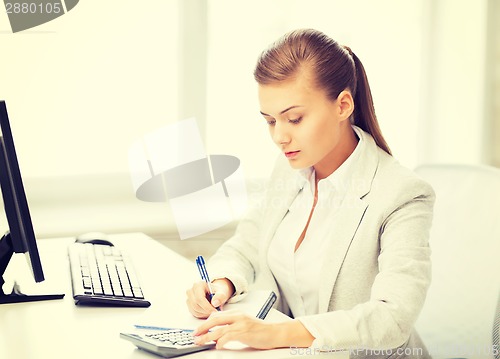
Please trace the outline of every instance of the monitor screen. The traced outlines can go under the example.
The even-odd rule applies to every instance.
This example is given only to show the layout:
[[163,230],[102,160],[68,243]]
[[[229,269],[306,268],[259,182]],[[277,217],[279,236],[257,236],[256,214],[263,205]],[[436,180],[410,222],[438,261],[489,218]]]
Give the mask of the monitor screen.
[[[9,294],[4,293],[2,287],[4,283],[3,275],[11,258],[14,253],[25,253],[35,281],[40,282],[44,280],[44,275],[38,250],[29,209],[16,153],[5,101],[0,101],[0,183],[6,217],[8,222],[8,229],[0,240],[0,303],[6,303],[50,299],[57,299],[50,296],[30,296],[16,292]],[[56,295],[58,299],[62,295]]]

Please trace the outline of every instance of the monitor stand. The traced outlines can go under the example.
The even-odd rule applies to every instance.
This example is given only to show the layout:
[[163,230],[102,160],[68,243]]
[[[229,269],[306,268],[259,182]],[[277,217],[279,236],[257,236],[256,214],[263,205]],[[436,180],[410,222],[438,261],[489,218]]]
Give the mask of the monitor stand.
[[30,295],[25,294],[21,293],[19,286],[15,282],[13,287],[12,292],[9,294],[4,293],[3,288],[4,282],[3,275],[14,252],[7,240],[0,240],[0,304],[16,303],[60,299],[64,297],[64,294],[52,294]]
[[[20,292],[19,287],[16,282],[12,291],[10,294],[5,294],[4,291],[0,288],[0,304],[16,303],[37,301],[41,301],[57,299],[62,299],[64,296],[64,294],[52,294],[30,295],[24,294]],[[3,284],[4,280],[0,278],[0,286]]]

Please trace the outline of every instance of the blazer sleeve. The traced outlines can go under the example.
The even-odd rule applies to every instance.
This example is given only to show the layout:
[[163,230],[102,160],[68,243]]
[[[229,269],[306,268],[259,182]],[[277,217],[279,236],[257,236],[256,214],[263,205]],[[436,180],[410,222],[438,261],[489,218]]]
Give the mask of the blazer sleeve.
[[[372,285],[369,300],[359,304],[348,310],[335,310],[325,313],[298,318],[314,337],[313,347],[330,350],[335,349],[368,348],[389,349],[399,347],[407,341],[413,329],[414,324],[423,305],[431,277],[430,249],[428,243],[434,200],[434,192],[428,184],[420,180],[414,180],[394,190],[389,201],[394,204],[384,212],[380,213],[380,217],[373,229],[378,238],[380,246],[380,253],[378,257],[378,272]],[[378,202],[386,202],[388,198],[377,197]],[[379,227],[378,234],[375,226]]]

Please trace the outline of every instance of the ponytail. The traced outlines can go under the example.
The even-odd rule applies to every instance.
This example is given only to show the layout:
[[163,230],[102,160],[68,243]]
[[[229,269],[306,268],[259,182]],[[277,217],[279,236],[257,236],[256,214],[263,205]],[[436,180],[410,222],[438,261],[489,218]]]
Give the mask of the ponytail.
[[371,135],[378,146],[390,155],[392,155],[391,151],[381,132],[375,112],[371,91],[364,67],[359,59],[348,46],[343,46],[349,53],[353,60],[356,74],[356,82],[354,92],[354,100],[355,108],[353,116],[355,125],[367,132]]

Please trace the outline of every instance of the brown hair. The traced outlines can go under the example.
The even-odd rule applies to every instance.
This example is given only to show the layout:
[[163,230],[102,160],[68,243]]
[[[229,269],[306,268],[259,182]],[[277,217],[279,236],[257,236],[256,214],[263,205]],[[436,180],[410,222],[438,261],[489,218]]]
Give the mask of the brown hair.
[[370,133],[379,147],[389,154],[391,152],[381,132],[375,113],[371,92],[366,74],[363,66],[359,59],[348,47],[340,45],[335,41],[320,31],[309,29],[291,31],[282,37],[260,55],[254,73],[254,78],[258,83],[263,85],[287,80],[298,74],[301,67],[307,66],[315,76],[316,84],[326,91],[329,98],[335,100],[342,91],[349,89],[354,99],[355,108],[353,115],[353,124]]

